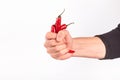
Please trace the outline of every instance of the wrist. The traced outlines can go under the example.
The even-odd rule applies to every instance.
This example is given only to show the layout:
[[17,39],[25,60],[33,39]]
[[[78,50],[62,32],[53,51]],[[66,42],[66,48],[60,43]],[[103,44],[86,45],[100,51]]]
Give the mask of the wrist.
[[71,56],[76,57],[84,57],[93,58],[97,58],[101,59],[104,58],[105,54],[105,47],[102,41],[97,37],[82,37],[78,38],[73,38],[72,50],[75,50],[75,53]]

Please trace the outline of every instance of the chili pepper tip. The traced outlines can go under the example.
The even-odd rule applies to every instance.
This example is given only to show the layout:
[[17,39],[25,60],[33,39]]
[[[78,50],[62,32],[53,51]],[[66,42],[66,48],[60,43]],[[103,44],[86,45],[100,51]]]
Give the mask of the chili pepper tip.
[[74,50],[70,50],[67,52],[73,54],[75,51]]

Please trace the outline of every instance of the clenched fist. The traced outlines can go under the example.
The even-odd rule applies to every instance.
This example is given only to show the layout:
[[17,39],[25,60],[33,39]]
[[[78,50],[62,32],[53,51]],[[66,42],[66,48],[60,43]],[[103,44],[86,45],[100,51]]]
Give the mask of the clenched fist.
[[62,60],[70,58],[70,57],[73,55],[67,52],[71,49],[72,49],[72,46],[73,42],[71,36],[67,30],[62,30],[57,33],[49,32],[46,34],[46,40],[44,44],[45,48],[47,49],[47,53],[48,53],[54,58],[60,60]]

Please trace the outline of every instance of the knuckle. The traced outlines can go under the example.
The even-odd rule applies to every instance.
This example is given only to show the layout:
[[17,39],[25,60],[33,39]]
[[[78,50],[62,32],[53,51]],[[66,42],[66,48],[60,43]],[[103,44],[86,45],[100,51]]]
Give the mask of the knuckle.
[[51,51],[47,49],[47,53],[51,54]]
[[49,47],[49,41],[48,40],[44,43],[44,47],[47,47],[45,48]]
[[48,36],[49,38],[50,33],[51,32],[47,32],[45,36],[47,40]]

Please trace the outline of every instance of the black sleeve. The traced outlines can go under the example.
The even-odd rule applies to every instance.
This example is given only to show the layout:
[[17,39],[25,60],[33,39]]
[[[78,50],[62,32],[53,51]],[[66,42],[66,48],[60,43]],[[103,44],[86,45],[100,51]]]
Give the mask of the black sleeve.
[[102,40],[105,45],[106,49],[106,54],[104,59],[110,59],[119,58],[120,56],[120,23],[117,28],[116,28],[111,31],[101,35],[97,35],[97,37],[98,37]]

